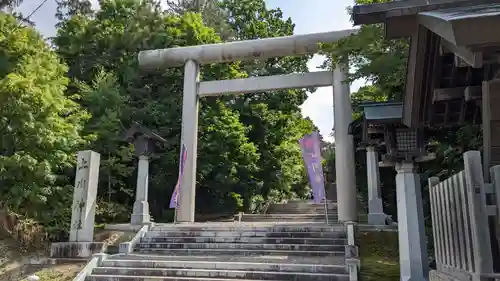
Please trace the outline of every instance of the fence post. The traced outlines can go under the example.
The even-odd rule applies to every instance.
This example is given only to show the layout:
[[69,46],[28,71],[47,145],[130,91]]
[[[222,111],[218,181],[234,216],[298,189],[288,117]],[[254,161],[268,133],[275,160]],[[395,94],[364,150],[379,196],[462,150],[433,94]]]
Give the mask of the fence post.
[[459,189],[461,201],[463,209],[462,210],[462,215],[464,227],[465,248],[466,260],[467,258],[466,269],[467,271],[472,272],[475,270],[474,257],[474,249],[473,251],[474,246],[472,243],[472,223],[470,213],[470,208],[467,187],[466,176],[465,171],[462,171],[459,180],[461,188]]
[[466,188],[462,185],[464,173],[460,172],[452,177],[453,184],[452,193],[452,197],[454,198],[455,210],[454,210],[456,229],[457,247],[459,254],[457,257],[459,264],[459,268],[463,270],[468,270],[468,263],[466,255],[466,250],[467,252],[465,237],[466,237],[465,230],[466,232],[463,214],[465,206],[464,205],[464,201],[461,195],[461,189]]
[[[490,168],[490,176],[492,184],[493,190],[495,194],[496,218],[495,216],[496,221],[495,226],[495,233],[497,241],[500,242],[500,165],[497,165]],[[497,243],[498,247],[500,247],[499,243]],[[497,270],[496,268],[493,269]]]
[[472,238],[474,261],[475,267],[474,273],[492,273],[493,271],[492,255],[489,231],[486,209],[486,200],[484,186],[484,182],[481,156],[479,151],[469,151],[464,154],[464,166],[467,194],[469,201]]
[[436,185],[439,184],[439,177],[432,177],[428,179],[430,200],[431,214],[433,234],[434,246],[434,250],[436,265],[439,266],[442,262],[442,249],[441,242],[442,244],[441,231],[441,224],[440,219],[441,215],[438,211],[436,207],[437,194],[436,189]]
[[497,223],[499,226],[500,224],[500,165],[497,165],[490,168],[491,181],[493,185],[493,190],[495,194],[496,215]]

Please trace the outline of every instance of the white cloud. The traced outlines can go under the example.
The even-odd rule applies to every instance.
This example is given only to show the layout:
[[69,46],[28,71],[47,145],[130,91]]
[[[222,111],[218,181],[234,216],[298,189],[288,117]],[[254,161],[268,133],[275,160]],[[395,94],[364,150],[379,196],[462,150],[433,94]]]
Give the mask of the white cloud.
[[[308,98],[301,107],[303,115],[309,117],[319,129],[325,141],[333,142],[334,138],[329,135],[333,132],[334,122],[334,113],[333,87],[323,87],[317,89],[314,93],[310,93]],[[325,58],[324,56],[316,55],[308,62],[308,67],[310,72],[322,71],[317,67],[322,64]],[[366,83],[366,81],[358,80],[351,84],[351,92],[357,91],[360,87]]]
[[[323,137],[327,141],[333,141],[333,138],[329,136],[332,131],[333,125],[333,87],[322,87],[317,89],[314,93],[310,93],[308,98],[301,107],[303,115],[309,117],[319,129]],[[317,67],[324,61],[324,56],[315,55],[308,63],[309,71],[313,72],[320,71]]]

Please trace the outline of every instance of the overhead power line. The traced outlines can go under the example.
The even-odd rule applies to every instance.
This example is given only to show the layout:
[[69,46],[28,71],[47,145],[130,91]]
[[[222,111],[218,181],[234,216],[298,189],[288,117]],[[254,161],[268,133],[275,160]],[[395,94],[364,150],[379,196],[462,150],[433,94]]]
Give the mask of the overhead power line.
[[31,16],[32,16],[45,5],[46,2],[48,2],[48,0],[43,0],[32,12],[28,15],[26,19],[29,20]]

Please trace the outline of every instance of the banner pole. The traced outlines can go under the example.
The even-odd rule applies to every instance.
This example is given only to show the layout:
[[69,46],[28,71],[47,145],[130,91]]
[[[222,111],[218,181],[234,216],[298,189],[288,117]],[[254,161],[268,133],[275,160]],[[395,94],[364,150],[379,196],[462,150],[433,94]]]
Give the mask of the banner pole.
[[325,185],[323,183],[324,198],[323,196],[324,206],[325,214],[326,224],[329,225],[328,210],[327,202],[326,193]]
[[[182,145],[181,148],[181,152],[179,166],[179,174],[177,184],[175,188],[172,196],[173,196],[171,200],[174,200],[175,202],[174,214],[174,218],[173,225],[177,224],[177,216],[179,203],[180,191],[182,180],[184,164],[185,158],[187,157],[187,153],[186,149],[184,145]],[[171,202],[169,207],[171,208],[172,202]]]
[[177,203],[176,206],[174,210],[174,220],[173,224],[175,225],[177,222]]

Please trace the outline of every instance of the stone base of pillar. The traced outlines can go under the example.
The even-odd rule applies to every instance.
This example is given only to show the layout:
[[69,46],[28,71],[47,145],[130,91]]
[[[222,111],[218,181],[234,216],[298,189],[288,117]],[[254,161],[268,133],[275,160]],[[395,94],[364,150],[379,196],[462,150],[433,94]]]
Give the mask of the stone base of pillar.
[[371,225],[388,225],[392,224],[392,217],[384,213],[369,213],[368,216],[368,224]]
[[106,244],[102,242],[59,242],[51,244],[50,254],[50,258],[57,259],[69,258],[76,259],[87,259],[91,258],[95,254],[100,253],[104,253],[106,250]]
[[191,224],[194,222],[184,221],[176,221],[175,224],[185,225],[189,224]]
[[379,198],[375,198],[368,201],[369,208],[368,219],[368,224],[373,225],[389,225],[393,222],[392,221],[391,217],[383,212],[383,203],[381,199]]
[[139,225],[151,223],[150,222],[149,205],[147,201],[135,201],[133,208],[133,212],[131,218],[131,224],[134,225]]

